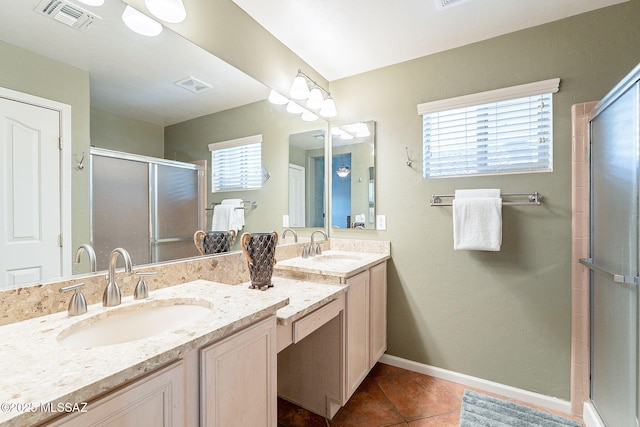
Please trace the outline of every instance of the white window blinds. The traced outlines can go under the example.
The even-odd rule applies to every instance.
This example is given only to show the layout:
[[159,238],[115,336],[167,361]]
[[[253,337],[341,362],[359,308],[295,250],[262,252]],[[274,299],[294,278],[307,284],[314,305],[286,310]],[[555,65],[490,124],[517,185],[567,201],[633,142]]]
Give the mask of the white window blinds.
[[212,165],[211,169],[212,177],[212,192],[258,189],[262,186],[262,171],[261,152],[262,134],[248,137],[216,143],[209,144],[209,150],[211,151]]
[[553,161],[552,93],[557,92],[559,85],[559,78],[545,81],[419,105],[418,110],[423,116],[423,178],[543,171],[552,171]]

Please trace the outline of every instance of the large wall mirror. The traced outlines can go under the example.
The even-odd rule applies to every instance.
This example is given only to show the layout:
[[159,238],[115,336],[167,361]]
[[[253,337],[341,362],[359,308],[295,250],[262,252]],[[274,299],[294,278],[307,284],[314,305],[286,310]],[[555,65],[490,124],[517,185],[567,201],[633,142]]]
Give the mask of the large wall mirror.
[[[121,18],[127,4],[119,0],[108,0],[102,7],[81,6],[99,17],[87,29],[79,30],[39,12],[37,8],[48,3],[37,0],[3,0],[3,6],[10,12],[0,15],[0,53],[4,59],[0,74],[0,86],[71,105],[73,146],[71,152],[71,208],[63,214],[72,216],[72,232],[70,252],[91,240],[90,217],[90,146],[183,162],[210,160],[207,144],[258,134],[263,134],[263,163],[272,176],[259,190],[227,194],[213,194],[207,190],[206,206],[226,198],[238,198],[255,201],[258,207],[247,214],[245,227],[241,232],[282,230],[282,216],[288,212],[288,135],[316,129],[328,131],[326,122],[309,124],[267,102],[269,88],[166,28],[158,37],[141,36],[127,29]],[[73,274],[88,272],[88,264],[73,265]],[[127,221],[127,212],[123,211],[121,221]],[[38,281],[51,279],[55,276],[41,277]]]
[[338,126],[332,126],[331,131],[331,227],[343,229],[375,229],[375,122],[369,121]]

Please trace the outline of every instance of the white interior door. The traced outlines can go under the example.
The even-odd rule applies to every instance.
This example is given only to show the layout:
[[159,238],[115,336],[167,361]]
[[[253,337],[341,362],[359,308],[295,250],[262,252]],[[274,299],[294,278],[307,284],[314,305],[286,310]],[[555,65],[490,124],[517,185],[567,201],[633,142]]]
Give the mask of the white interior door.
[[0,97],[0,288],[62,276],[62,251],[60,245],[61,224],[60,169],[60,111],[53,110]]
[[289,164],[289,226],[294,227],[306,227],[305,218],[305,168],[294,164]]

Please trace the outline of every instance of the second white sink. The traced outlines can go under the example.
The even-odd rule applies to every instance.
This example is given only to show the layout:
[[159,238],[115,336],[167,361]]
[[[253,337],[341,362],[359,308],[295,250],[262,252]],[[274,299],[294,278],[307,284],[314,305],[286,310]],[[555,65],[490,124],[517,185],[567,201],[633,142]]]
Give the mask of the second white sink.
[[185,302],[169,300],[156,302],[164,304],[159,306],[148,304],[118,308],[81,321],[71,326],[60,333],[57,339],[62,345],[77,348],[82,348],[120,344],[154,336],[177,329],[197,320],[211,312],[211,307],[191,302]]

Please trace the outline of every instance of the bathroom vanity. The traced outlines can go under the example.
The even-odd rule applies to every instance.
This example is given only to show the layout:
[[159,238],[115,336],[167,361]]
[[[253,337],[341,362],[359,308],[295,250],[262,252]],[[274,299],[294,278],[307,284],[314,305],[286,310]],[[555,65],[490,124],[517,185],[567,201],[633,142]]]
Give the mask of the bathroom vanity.
[[[0,399],[13,406],[0,413],[0,426],[170,425],[228,426],[232,425],[277,426],[277,395],[327,417],[332,417],[347,401],[386,348],[386,263],[390,252],[376,253],[332,251],[310,259],[295,258],[279,261],[272,281],[275,286],[267,291],[248,290],[248,282],[235,285],[199,280],[151,291],[150,299],[137,301],[124,297],[122,305],[108,308],[98,304],[91,305],[87,314],[70,317],[61,312],[0,326],[0,340],[9,344],[0,349],[0,358],[12,361],[11,370],[5,374]],[[189,314],[179,310],[186,307]]]
[[347,290],[345,294],[308,316],[294,322],[278,324],[278,390],[279,396],[324,417],[332,418],[353,394],[386,349],[386,334],[387,254],[332,250],[314,258],[294,258],[278,263],[275,268],[275,274],[287,277],[297,277],[345,286]]

